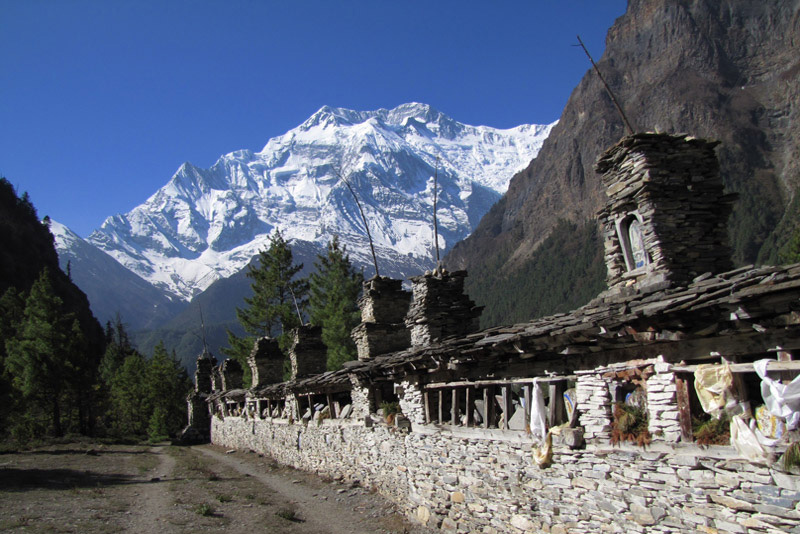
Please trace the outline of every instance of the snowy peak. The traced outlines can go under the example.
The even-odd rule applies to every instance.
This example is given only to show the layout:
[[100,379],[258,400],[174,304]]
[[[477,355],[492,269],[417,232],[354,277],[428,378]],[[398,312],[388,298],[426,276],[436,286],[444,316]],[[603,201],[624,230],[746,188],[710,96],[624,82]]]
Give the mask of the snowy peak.
[[323,246],[337,233],[355,261],[370,264],[365,232],[355,201],[341,178],[345,177],[355,190],[370,222],[370,230],[383,257],[394,266],[396,274],[415,274],[431,262],[433,243],[432,227],[433,177],[438,176],[440,246],[445,250],[467,235],[507,187],[511,176],[534,158],[552,125],[526,125],[506,130],[462,124],[425,104],[407,103],[391,110],[359,111],[325,106],[296,128],[269,140],[260,153],[243,150],[224,155],[208,170],[184,163],[166,185],[128,214],[111,217],[87,239],[157,287],[186,301],[216,280],[239,271],[268,241],[268,236],[278,227],[288,239]]

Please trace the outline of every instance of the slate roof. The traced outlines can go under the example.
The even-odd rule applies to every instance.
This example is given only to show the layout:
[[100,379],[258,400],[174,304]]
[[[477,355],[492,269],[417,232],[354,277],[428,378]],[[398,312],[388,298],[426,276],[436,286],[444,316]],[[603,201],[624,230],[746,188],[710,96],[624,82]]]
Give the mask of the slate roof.
[[687,286],[642,292],[632,290],[613,294],[606,292],[573,312],[553,315],[510,326],[495,327],[462,337],[449,339],[423,347],[413,348],[378,357],[369,362],[349,361],[344,369],[297,380],[257,388],[250,394],[261,397],[281,397],[290,391],[297,393],[317,393],[349,390],[351,373],[374,380],[397,378],[405,374],[440,368],[444,365],[508,361],[523,354],[535,358],[537,354],[589,355],[607,351],[653,344],[754,333],[759,336],[771,332],[800,339],[800,264],[778,267],[745,267],[717,275],[704,274]]

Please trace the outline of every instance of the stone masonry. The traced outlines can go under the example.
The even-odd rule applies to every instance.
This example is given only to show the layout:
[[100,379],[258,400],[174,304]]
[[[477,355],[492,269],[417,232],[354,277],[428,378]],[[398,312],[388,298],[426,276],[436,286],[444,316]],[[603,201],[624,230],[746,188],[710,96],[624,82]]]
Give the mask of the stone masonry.
[[[626,285],[633,279],[640,285],[672,283],[683,284],[706,272],[717,273],[732,269],[727,233],[727,221],[736,195],[723,195],[723,186],[714,149],[718,143],[681,135],[645,133],[626,137],[602,155],[595,168],[601,174],[609,199],[605,208],[599,212],[599,222],[603,231],[606,262],[608,269],[607,282],[610,290]],[[632,270],[625,264],[625,229],[619,224],[634,212],[641,221],[644,245],[648,255],[647,267]]]
[[297,328],[292,331],[293,340],[289,352],[291,367],[292,378],[299,378],[324,373],[327,366],[327,350],[322,341],[322,332],[320,327],[306,325]]
[[357,348],[358,360],[367,361],[378,355],[384,354],[405,349],[410,346],[410,334],[403,322],[409,307],[411,295],[402,289],[402,281],[383,277],[375,277],[363,283],[363,292],[359,302],[362,318],[362,322],[352,330],[352,336]]
[[252,387],[257,387],[260,385],[282,382],[283,378],[283,366],[285,357],[278,344],[277,340],[265,336],[257,339],[247,360],[252,376]]
[[478,307],[464,292],[464,280],[467,275],[466,271],[447,272],[438,270],[433,273],[412,278],[413,300],[405,320],[406,325],[411,333],[411,343],[414,347],[427,345],[434,341],[438,341],[451,336],[463,336],[478,330],[480,317],[483,307]]
[[221,386],[223,391],[238,389],[242,387],[243,379],[243,371],[241,365],[235,360],[229,358],[223,362],[220,368]]

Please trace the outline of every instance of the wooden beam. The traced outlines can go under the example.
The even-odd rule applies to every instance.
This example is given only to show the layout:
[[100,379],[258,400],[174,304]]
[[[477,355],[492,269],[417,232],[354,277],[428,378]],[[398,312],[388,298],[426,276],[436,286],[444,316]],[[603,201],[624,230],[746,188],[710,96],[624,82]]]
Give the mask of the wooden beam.
[[538,377],[534,376],[526,378],[503,379],[491,380],[480,380],[466,381],[433,383],[425,385],[425,389],[443,389],[458,388],[481,387],[489,385],[496,385],[519,384],[531,383],[535,379],[540,382],[556,382],[564,380],[572,380],[576,379],[576,375],[566,375],[562,376],[546,376]]
[[[776,360],[769,363],[767,367],[767,372],[792,371],[800,371],[800,361],[778,361]],[[752,363],[735,363],[730,365],[731,371],[733,373],[740,373],[755,372]],[[696,371],[698,367],[697,365],[675,365],[670,369],[674,372],[687,372],[692,373]]]
[[689,387],[689,381],[686,375],[677,374],[675,378],[677,392],[676,396],[679,414],[679,421],[681,432],[681,438],[682,442],[689,443],[693,442],[693,434],[691,416],[690,396]]

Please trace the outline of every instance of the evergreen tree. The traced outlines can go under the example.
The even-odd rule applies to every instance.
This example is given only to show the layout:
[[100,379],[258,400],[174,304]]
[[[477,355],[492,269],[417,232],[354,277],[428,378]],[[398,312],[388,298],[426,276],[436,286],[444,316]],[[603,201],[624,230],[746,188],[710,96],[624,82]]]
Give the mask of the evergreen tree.
[[150,419],[152,398],[148,393],[146,381],[147,363],[144,357],[135,350],[134,352],[125,357],[121,367],[117,371],[111,381],[110,394],[110,403],[113,417],[112,422],[112,430],[119,436],[144,436]]
[[25,300],[23,296],[18,293],[15,287],[11,287],[0,297],[0,428],[7,428],[10,414],[14,413],[16,409],[16,400],[12,392],[11,376],[6,370],[6,342],[15,337],[24,316]]
[[333,240],[328,244],[326,255],[318,255],[318,260],[315,264],[316,271],[310,275],[310,287],[309,312],[311,324],[322,327],[322,338],[328,350],[327,370],[339,370],[345,362],[356,358],[356,348],[351,336],[351,331],[360,322],[360,314],[357,304],[357,300],[362,288],[363,274],[353,268],[345,247],[339,245],[338,237],[334,236]]
[[186,372],[174,354],[169,356],[162,341],[155,347],[153,356],[148,363],[146,375],[146,385],[148,400],[148,404],[152,409],[148,423],[148,437],[154,441],[163,439],[170,435],[175,435],[186,423],[186,395],[192,387]]
[[77,361],[76,347],[79,343],[72,339],[74,316],[63,312],[61,299],[55,296],[47,268],[45,269],[33,285],[26,300],[23,316],[18,326],[18,334],[6,341],[6,370],[10,373],[12,385],[22,397],[30,410],[28,420],[24,422],[37,433],[43,429],[43,422],[37,416],[41,413],[49,413],[49,429],[56,436],[63,436],[62,413],[62,402],[68,381],[81,366]]
[[304,265],[294,265],[291,249],[278,230],[271,238],[268,249],[260,251],[257,261],[249,265],[247,275],[252,281],[253,297],[245,298],[246,308],[237,308],[237,317],[247,335],[241,338],[228,330],[229,347],[222,350],[225,354],[238,360],[245,371],[245,381],[249,383],[249,368],[246,361],[256,338],[262,336],[278,336],[282,350],[288,348],[288,331],[302,324],[297,311],[303,312],[307,304],[308,280],[295,278]]
[[100,377],[104,384],[109,385],[117,371],[122,365],[126,357],[132,354],[135,350],[119,314],[117,314],[113,322],[107,322],[105,329],[105,335],[106,349],[100,364],[99,372]]

